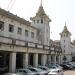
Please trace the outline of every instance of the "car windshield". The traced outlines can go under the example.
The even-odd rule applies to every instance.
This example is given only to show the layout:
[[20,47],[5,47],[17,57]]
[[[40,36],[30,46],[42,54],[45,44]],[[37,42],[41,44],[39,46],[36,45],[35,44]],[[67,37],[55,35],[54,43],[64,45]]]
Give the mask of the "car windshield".
[[41,72],[42,70],[41,69],[33,68],[29,68],[29,70],[36,72]]
[[54,69],[57,67],[53,66],[51,67]]
[[55,69],[57,67],[55,66],[49,66],[49,68],[51,68]]
[[40,69],[47,70],[46,68],[40,67],[39,66]]
[[32,72],[28,69],[25,69],[24,72],[26,73],[30,73]]

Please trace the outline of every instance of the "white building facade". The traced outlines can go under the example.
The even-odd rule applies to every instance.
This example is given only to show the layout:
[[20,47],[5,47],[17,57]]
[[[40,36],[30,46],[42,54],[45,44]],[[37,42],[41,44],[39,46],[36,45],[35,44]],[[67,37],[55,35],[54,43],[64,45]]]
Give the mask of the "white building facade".
[[[42,4],[39,8],[38,12],[36,13],[35,17],[32,17],[31,20],[32,22],[27,21],[15,15],[14,15],[11,13],[2,9],[0,9],[0,65],[4,65],[8,67],[9,72],[15,72],[16,68],[27,68],[29,64],[30,65],[31,65],[35,67],[37,67],[40,63],[40,65],[44,65],[52,63],[60,63],[61,49],[61,48],[50,47],[50,31],[49,22],[51,22],[51,20],[46,14],[44,10]],[[59,60],[56,60],[57,59]]]

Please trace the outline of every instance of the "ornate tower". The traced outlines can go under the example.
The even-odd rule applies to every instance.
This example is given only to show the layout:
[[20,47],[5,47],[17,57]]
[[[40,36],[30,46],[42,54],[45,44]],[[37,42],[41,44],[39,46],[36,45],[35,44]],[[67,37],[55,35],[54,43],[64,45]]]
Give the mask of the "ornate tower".
[[63,30],[61,34],[60,32],[61,39],[60,37],[60,42],[62,50],[66,53],[68,48],[70,47],[71,40],[71,36],[70,38],[71,34],[68,30],[66,24],[66,22]]
[[70,61],[70,57],[71,51],[70,47],[71,43],[71,34],[68,30],[66,24],[66,22],[63,30],[60,34],[61,38],[60,36],[60,42],[63,53],[65,56],[67,60],[68,58],[68,61]]
[[35,26],[38,30],[37,33],[37,37],[38,43],[45,45],[49,45],[50,37],[50,31],[49,22],[51,22],[51,20],[46,14],[43,8],[42,3],[41,4],[35,16],[30,18],[32,22],[31,25]]

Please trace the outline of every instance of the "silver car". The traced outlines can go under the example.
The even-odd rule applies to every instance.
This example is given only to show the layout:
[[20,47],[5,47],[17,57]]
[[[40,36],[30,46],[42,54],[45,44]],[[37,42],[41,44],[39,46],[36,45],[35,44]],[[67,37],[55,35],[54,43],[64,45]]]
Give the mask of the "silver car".
[[32,72],[31,70],[27,69],[18,69],[17,68],[16,73],[20,73],[24,75],[36,75],[36,72]]
[[59,71],[56,71],[53,69],[49,71],[48,75],[61,75],[57,72]]
[[50,72],[51,70],[56,71],[60,74],[57,75],[63,75],[63,69],[56,66],[54,66],[50,65],[46,67],[50,68]]
[[39,66],[36,68],[39,68],[45,71],[47,75],[47,73],[48,73],[50,69],[48,67],[44,66]]
[[39,68],[31,67],[27,68],[32,71],[37,73],[37,75],[47,75],[47,73],[43,70]]

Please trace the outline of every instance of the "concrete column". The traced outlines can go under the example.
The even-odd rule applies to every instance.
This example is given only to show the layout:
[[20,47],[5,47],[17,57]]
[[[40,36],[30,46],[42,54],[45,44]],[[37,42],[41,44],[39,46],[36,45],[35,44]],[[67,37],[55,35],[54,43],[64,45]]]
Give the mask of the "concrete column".
[[41,65],[44,65],[42,66],[46,65],[47,61],[47,55],[43,54],[41,57]]
[[54,55],[51,55],[51,64],[55,63],[54,62]]
[[60,54],[58,57],[58,64],[60,64],[60,59],[61,61],[60,56]]
[[56,55],[52,56],[54,57],[53,60],[54,64],[56,64]]
[[10,53],[9,66],[9,72],[15,72],[16,68],[16,53]]
[[53,62],[52,55],[51,56],[51,64]]
[[51,55],[48,55],[48,64],[51,64]]
[[36,67],[38,66],[38,54],[34,54],[33,61],[33,66]]
[[28,53],[24,53],[26,54],[23,54],[23,68],[27,68],[28,66]]
[[62,55],[60,53],[60,64],[62,64]]

